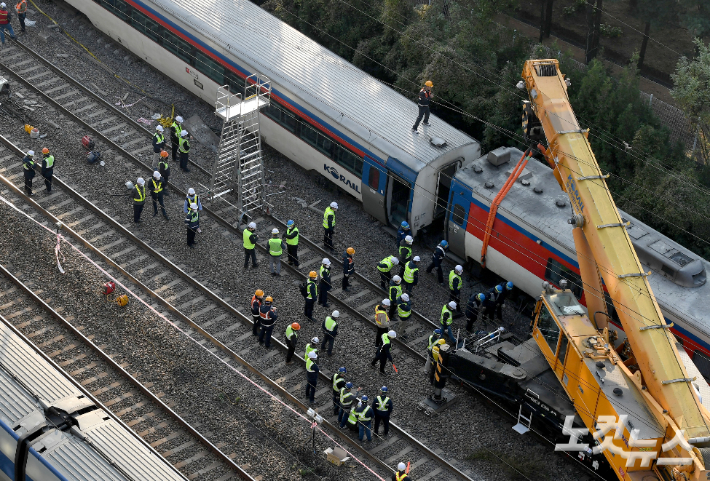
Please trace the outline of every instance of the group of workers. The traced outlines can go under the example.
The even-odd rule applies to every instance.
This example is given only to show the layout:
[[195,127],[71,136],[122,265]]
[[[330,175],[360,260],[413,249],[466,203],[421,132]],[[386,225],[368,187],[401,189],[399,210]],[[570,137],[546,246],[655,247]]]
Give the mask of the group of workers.
[[[28,150],[25,156],[22,160],[24,179],[24,186],[27,196],[33,196],[33,180],[36,174],[36,164],[34,158],[35,154],[33,150]],[[51,193],[55,161],[54,155],[50,153],[49,149],[45,147],[42,150],[41,175],[44,180],[45,188],[45,193]]]
[[[5,2],[0,2],[0,41],[3,48],[5,45],[5,35],[4,31],[7,30],[12,40],[16,38],[11,22],[12,15]],[[15,10],[17,14],[21,29],[22,34],[26,33],[26,28],[25,21],[28,7],[27,4],[27,0],[20,0],[15,6]]]
[[[170,135],[172,154],[172,160],[179,163],[180,169],[187,173],[191,171],[188,166],[189,159],[190,143],[191,137],[187,129],[183,128],[183,117],[179,115],[174,118],[170,128]],[[165,130],[161,124],[157,124],[152,141],[154,155],[153,156],[152,166],[154,171],[162,158],[165,158],[166,166],[168,154],[165,148],[166,147]]]

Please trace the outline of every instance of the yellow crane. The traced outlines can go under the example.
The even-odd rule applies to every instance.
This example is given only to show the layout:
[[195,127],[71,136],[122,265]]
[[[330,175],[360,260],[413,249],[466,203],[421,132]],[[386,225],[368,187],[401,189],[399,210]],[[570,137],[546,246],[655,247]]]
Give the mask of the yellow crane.
[[[527,90],[529,98],[524,107],[523,124],[531,138],[547,139],[547,147],[539,145],[562,189],[568,194],[573,210],[571,222],[588,308],[581,306],[569,290],[546,286],[536,306],[533,336],[587,428],[595,436],[618,479],[639,481],[664,480],[710,480],[710,415],[692,384],[701,376],[688,357],[680,352],[675,339],[666,323],[646,278],[651,273],[645,272],[636,254],[619,213],[588,141],[588,130],[581,129],[566,92],[569,85],[554,59],[526,61],[519,86]],[[613,303],[630,347],[622,356],[610,342],[604,286]]]

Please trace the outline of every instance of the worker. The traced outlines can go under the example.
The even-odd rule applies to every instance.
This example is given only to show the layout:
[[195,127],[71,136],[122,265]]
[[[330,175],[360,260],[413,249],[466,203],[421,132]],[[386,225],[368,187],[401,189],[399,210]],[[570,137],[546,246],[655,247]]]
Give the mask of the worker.
[[[358,399],[358,402],[356,406],[350,409],[350,411],[347,417],[343,419],[344,426],[345,424],[349,430],[354,432],[358,432],[359,428],[359,422],[358,424],[359,414],[361,413],[365,406],[362,401]],[[341,429],[343,426],[341,424]]]
[[285,336],[286,342],[288,349],[286,357],[286,364],[292,363],[292,357],[295,351],[297,341],[298,337],[298,331],[300,330],[300,326],[296,321],[286,327]]
[[398,251],[401,245],[401,242],[405,240],[409,236],[411,232],[410,227],[407,221],[402,221],[399,228],[397,233],[396,244]]
[[446,345],[446,341],[443,339],[439,339],[433,344],[431,352],[432,352],[432,361],[429,375],[430,377],[430,384],[434,385],[436,370],[436,366],[439,361],[439,354],[441,346]]
[[338,310],[334,310],[330,316],[327,316],[322,325],[324,336],[320,349],[323,350],[327,349],[327,353],[329,357],[332,356],[333,345],[338,333],[338,325],[337,320],[340,314]]
[[489,320],[493,321],[496,315],[497,307],[499,302],[499,298],[504,291],[503,285],[496,285],[487,292],[486,297],[486,301],[484,304],[483,316],[484,320]]
[[411,130],[416,134],[418,134],[418,127],[423,117],[423,125],[427,126],[431,125],[428,123],[430,112],[430,102],[433,95],[431,92],[433,85],[432,81],[429,80],[425,82],[425,86],[419,91],[418,106],[419,112],[416,121]]
[[172,161],[178,161],[177,152],[178,154],[179,140],[181,135],[183,118],[179,115],[174,118],[171,127],[171,132],[170,139],[171,137],[172,157]]
[[264,291],[260,289],[257,289],[252,297],[250,304],[253,322],[253,328],[252,332],[254,336],[258,336],[260,325],[260,309],[263,302]]
[[397,315],[401,321],[405,321],[409,319],[412,313],[412,305],[408,294],[402,293],[400,297],[397,300]]
[[334,415],[338,414],[340,410],[340,396],[342,389],[346,387],[346,382],[344,376],[347,372],[347,369],[344,367],[340,367],[337,372],[333,374],[332,378],[333,398],[332,396],[334,411]]
[[373,399],[372,407],[374,411],[374,431],[375,435],[379,435],[379,426],[381,422],[383,426],[383,436],[387,436],[389,432],[389,426],[390,416],[393,409],[393,404],[391,399],[389,398],[387,386],[382,386],[380,395]]
[[353,275],[355,271],[354,259],[353,258],[355,251],[353,247],[348,247],[343,257],[343,267],[342,290],[348,293],[349,281],[349,276]]
[[142,222],[140,219],[142,211],[143,210],[146,198],[145,183],[144,179],[139,177],[136,182],[136,184],[133,189],[133,197],[134,223],[138,223]]
[[297,251],[298,251],[299,231],[295,224],[294,220],[288,220],[287,225],[286,223],[287,229],[284,238],[286,243],[288,259],[288,265],[294,265],[299,268],[299,263]]
[[261,328],[258,340],[260,344],[263,344],[266,349],[270,349],[270,343],[275,323],[278,318],[275,307],[273,307],[273,299],[271,296],[267,296],[262,304],[260,308],[260,326]]
[[[198,211],[202,211],[202,207],[201,200],[193,188],[189,188],[184,202],[184,207],[183,209],[186,213],[189,205],[194,203],[198,205]],[[167,183],[167,180],[164,182]]]
[[20,2],[16,4],[15,8],[17,13],[18,19],[20,23],[21,29],[21,33],[26,33],[26,27],[25,23],[27,8],[27,0],[20,0]]
[[392,255],[385,258],[377,265],[377,269],[380,275],[380,284],[382,289],[386,290],[389,284],[392,277],[392,272],[393,267],[399,264],[399,259]]
[[41,175],[43,176],[47,194],[51,192],[52,186],[53,171],[55,162],[54,156],[50,154],[49,148],[42,148],[43,158],[41,171]]
[[[161,210],[163,215],[166,220],[170,220],[168,216],[165,209],[163,197],[163,190],[164,186],[162,177],[158,171],[154,171],[152,180],[149,184],[149,189],[151,193],[151,196],[154,209],[154,213],[153,216],[156,216],[158,212],[158,203],[160,204]],[[195,212],[197,212],[197,208],[194,208]],[[188,242],[190,246],[191,244]],[[194,241],[194,234],[193,239]]]
[[24,186],[27,196],[33,196],[32,188],[33,180],[36,174],[35,169],[35,163],[33,158],[34,154],[34,150],[28,150],[25,156],[22,161],[24,178]]
[[335,202],[331,202],[331,204],[325,209],[324,214],[323,224],[324,230],[324,246],[332,251],[334,250],[333,242],[333,238],[334,230],[336,223],[336,212],[338,209],[338,204]]
[[460,265],[456,265],[454,269],[450,271],[449,276],[449,290],[450,292],[449,301],[454,301],[457,305],[457,312],[461,312],[460,304],[461,304],[460,296],[463,283],[461,275],[463,271],[463,267]]
[[426,270],[427,273],[431,273],[431,272],[435,267],[437,270],[437,279],[439,284],[443,286],[443,273],[441,265],[443,260],[445,257],[448,250],[448,243],[446,240],[442,240],[436,248],[432,256],[432,260]]
[[304,360],[308,361],[308,356],[310,352],[314,351],[314,352],[318,353],[318,349],[317,349],[319,342],[320,342],[318,337],[313,337],[310,342],[306,344],[305,349]]
[[405,270],[403,274],[403,278],[405,285],[405,289],[410,297],[412,297],[412,288],[418,284],[419,275],[418,274],[419,271],[418,264],[420,261],[420,256],[414,256],[410,262],[406,264]]
[[180,133],[180,138],[178,139],[179,145],[178,149],[180,154],[180,169],[189,174],[190,170],[188,167],[189,155],[190,147],[189,136],[189,132],[183,129]]
[[485,294],[481,293],[476,294],[472,294],[469,299],[466,307],[465,314],[467,322],[466,325],[466,330],[471,333],[473,329],[473,323],[477,320],[479,312],[481,309],[486,298]]
[[[196,233],[201,232],[199,225],[199,212],[196,204],[191,204],[190,209],[185,219],[185,223],[187,227],[187,244],[189,248],[194,248],[194,245],[198,243],[195,240]],[[167,220],[168,218],[163,209],[164,216]],[[155,200],[154,205],[155,207]]]
[[390,349],[391,349],[391,339],[396,338],[396,332],[392,330],[387,333],[382,334],[381,338],[382,340],[381,344],[378,348],[375,356],[371,362],[371,367],[375,367],[376,362],[379,361],[380,363],[380,374],[385,376],[385,367],[388,360],[393,361]]
[[315,402],[314,398],[318,379],[319,367],[317,363],[318,356],[315,351],[311,351],[308,355],[308,360],[306,363],[306,400],[307,398],[312,406]]
[[164,129],[162,125],[158,124],[156,127],[156,131],[153,136],[152,141],[154,152],[152,164],[153,171],[157,168],[157,164],[160,159],[160,155],[163,150],[164,152],[165,144]]
[[14,40],[16,38],[11,23],[11,14],[7,7],[5,3],[0,3],[0,39],[4,48],[5,42],[4,30],[7,29],[11,38]]
[[316,321],[312,318],[313,313],[313,308],[317,298],[318,298],[318,290],[316,282],[317,277],[317,273],[314,271],[310,271],[308,279],[306,286],[306,293],[305,300],[304,313],[305,317],[314,322]]
[[403,244],[400,244],[398,251],[400,270],[400,276],[403,276],[406,265],[411,261],[413,254],[412,246],[413,242],[413,238],[409,235],[405,237]]
[[456,309],[457,305],[455,301],[450,301],[442,307],[440,318],[440,325],[443,335],[445,332],[448,336],[452,344],[455,344],[455,338],[453,337],[451,325],[453,321],[453,313]]
[[366,434],[367,437],[367,441],[370,442],[372,441],[372,421],[374,414],[373,409],[367,404],[368,398],[366,395],[363,395],[361,400],[363,405],[362,410],[358,413],[359,433],[359,439],[362,443]]
[[331,261],[327,258],[323,258],[321,266],[319,270],[319,287],[318,285],[319,296],[318,303],[326,308],[329,307],[328,300],[328,292],[332,287],[330,270],[331,272]]
[[394,275],[391,280],[389,286],[388,294],[388,298],[390,302],[389,312],[388,313],[390,321],[395,321],[397,313],[398,301],[402,294],[401,277],[398,275]]
[[[165,195],[168,195],[167,187],[169,182],[170,172],[170,166],[168,160],[169,155],[167,151],[163,150],[159,153],[158,170],[164,180],[165,191]],[[197,201],[200,211],[202,210],[201,203]],[[185,210],[187,207],[185,205]]]
[[283,252],[283,241],[279,236],[279,232],[277,228],[272,229],[272,238],[268,242],[271,265],[271,276],[280,276],[280,258]]
[[502,323],[502,308],[507,298],[513,290],[514,286],[513,282],[508,281],[505,286],[501,285],[501,289],[497,296],[496,305],[496,312],[495,310],[496,318]]
[[375,321],[377,326],[377,330],[375,340],[375,346],[378,347],[382,344],[382,335],[389,331],[390,321],[387,313],[389,308],[391,304],[389,299],[383,299],[381,303],[375,306]]
[[346,415],[350,410],[355,397],[352,393],[353,384],[350,382],[346,382],[344,386],[341,389],[339,395],[339,404],[338,423],[341,428],[345,426],[347,419]]
[[426,368],[431,384],[433,377],[433,365],[434,363],[432,355],[432,350],[434,346],[441,338],[442,330],[440,329],[435,329],[428,339],[427,352],[427,364]]
[[393,474],[391,480],[394,481],[410,481],[410,479],[406,470],[408,470],[404,462],[400,462],[397,467],[397,471]]
[[256,225],[254,222],[250,222],[247,227],[243,232],[244,258],[244,269],[246,270],[248,266],[249,260],[251,257],[252,264],[252,268],[258,267],[255,251],[256,243],[258,239],[258,235],[255,233],[256,229]]

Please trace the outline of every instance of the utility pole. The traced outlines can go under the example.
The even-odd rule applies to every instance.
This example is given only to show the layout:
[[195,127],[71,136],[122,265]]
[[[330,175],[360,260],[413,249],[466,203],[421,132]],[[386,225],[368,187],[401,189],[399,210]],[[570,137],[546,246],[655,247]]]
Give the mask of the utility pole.
[[588,63],[597,56],[599,48],[600,38],[600,29],[603,0],[596,0],[596,6],[594,6],[594,0],[588,0],[587,2],[586,11],[588,28],[585,57],[585,63]]

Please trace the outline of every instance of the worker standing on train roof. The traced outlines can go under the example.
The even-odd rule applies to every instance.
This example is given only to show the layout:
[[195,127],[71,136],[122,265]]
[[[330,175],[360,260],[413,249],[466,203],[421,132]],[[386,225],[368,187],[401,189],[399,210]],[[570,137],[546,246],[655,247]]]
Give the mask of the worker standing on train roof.
[[292,363],[292,357],[295,351],[296,346],[298,337],[298,333],[300,330],[300,325],[296,322],[295,322],[287,326],[285,333],[286,342],[288,349],[286,357],[286,364]]
[[339,401],[338,424],[340,428],[344,427],[347,420],[347,415],[351,409],[355,397],[352,393],[353,384],[350,382],[346,382],[344,386],[341,389],[339,395]]
[[397,315],[401,321],[405,321],[409,319],[412,313],[412,305],[408,294],[402,293],[400,297],[397,300]]
[[456,310],[457,306],[456,302],[450,301],[442,307],[440,318],[440,326],[442,333],[442,337],[445,333],[453,345],[455,345],[455,339],[452,333],[451,325],[453,321],[453,312]]
[[363,409],[359,412],[358,416],[359,430],[359,439],[361,442],[364,441],[365,434],[367,437],[367,441],[372,443],[372,420],[374,416],[374,412],[372,408],[367,404],[368,398],[365,394],[362,397]]
[[319,367],[317,363],[318,357],[317,353],[314,350],[308,353],[308,359],[306,363],[306,384],[305,395],[311,405],[315,404],[314,398],[318,379]]
[[427,365],[426,369],[431,383],[433,378],[433,365],[434,363],[432,350],[434,346],[441,338],[442,330],[440,329],[435,329],[428,339],[427,354]]
[[170,139],[171,137],[172,157],[172,161],[178,161],[179,159],[177,155],[179,146],[179,141],[182,130],[182,126],[183,118],[178,115],[174,119],[170,128],[171,132]]
[[377,349],[375,356],[371,362],[371,367],[374,368],[378,360],[380,363],[380,374],[385,376],[385,370],[384,370],[388,360],[393,361],[390,349],[391,349],[391,340],[396,338],[396,332],[392,330],[388,332],[381,335],[382,340],[381,344]]
[[179,143],[180,163],[180,167],[185,173],[189,173],[191,171],[188,167],[190,146],[189,138],[190,138],[188,131],[183,129],[180,133]]
[[24,186],[27,196],[33,196],[32,187],[33,179],[36,175],[35,168],[35,163],[33,158],[34,154],[34,150],[28,150],[25,156],[22,161],[23,168],[24,182]]
[[46,193],[51,193],[52,185],[53,171],[55,163],[55,158],[46,147],[42,149],[43,157],[41,172],[42,177],[43,176],[46,189]]
[[404,243],[399,245],[398,254],[400,269],[400,276],[403,276],[405,268],[407,263],[411,261],[413,254],[412,246],[413,242],[413,238],[408,234],[404,239]]
[[338,324],[337,320],[340,314],[336,309],[330,316],[327,316],[322,325],[323,333],[324,337],[320,348],[323,352],[327,348],[327,356],[332,356],[333,345],[338,333]]
[[392,401],[389,397],[389,394],[387,386],[382,386],[380,395],[373,399],[372,407],[374,411],[374,417],[375,421],[374,426],[374,431],[375,435],[379,435],[379,426],[381,422],[383,426],[383,436],[387,436],[389,432],[389,426],[390,416],[393,409],[393,405]]
[[255,233],[256,229],[256,225],[254,222],[250,222],[243,232],[244,258],[244,270],[248,268],[249,259],[251,258],[252,264],[252,268],[258,267],[255,251],[255,247],[259,236]]
[[399,228],[397,233],[396,244],[398,251],[402,241],[404,241],[407,236],[410,236],[411,232],[410,227],[407,221],[402,221]]
[[323,224],[324,230],[324,246],[332,251],[334,250],[333,242],[333,238],[334,230],[336,223],[336,212],[338,209],[338,204],[335,202],[331,202],[331,204],[325,209],[324,214]]
[[263,344],[266,349],[270,349],[270,343],[275,323],[278,318],[275,307],[272,306],[273,302],[273,298],[271,296],[267,296],[262,304],[260,308],[260,325],[261,329],[258,340],[260,344]]
[[319,270],[319,284],[318,288],[319,294],[318,303],[324,307],[329,307],[328,300],[328,291],[332,289],[331,278],[331,261],[327,258],[323,258],[321,266]]
[[312,318],[314,305],[318,296],[318,290],[316,281],[317,279],[317,273],[314,271],[310,271],[309,274],[308,280],[305,287],[305,298],[304,313],[305,317],[314,322],[316,321]]
[[284,240],[286,243],[288,259],[288,265],[294,265],[299,268],[298,253],[299,231],[295,224],[294,220],[288,220],[286,233],[284,235]]
[[[183,209],[186,213],[189,205],[194,203],[198,205],[198,210],[202,212],[202,206],[201,201],[198,195],[193,188],[189,188],[185,199]],[[165,183],[168,181],[166,179]]]
[[254,336],[258,336],[260,324],[260,309],[263,302],[264,291],[260,289],[257,289],[251,299],[250,303],[250,307],[252,315],[253,323],[253,330],[252,332]]
[[406,470],[407,469],[405,463],[401,462],[400,462],[397,467],[397,471],[393,474],[391,480],[394,481],[410,481],[410,479]]
[[[168,193],[167,188],[169,180],[170,174],[170,166],[168,160],[169,155],[167,151],[163,150],[159,153],[158,170],[164,180],[165,194],[167,197]],[[202,211],[201,203],[197,202],[199,206],[199,210]],[[187,207],[185,205],[185,210]]]
[[320,342],[319,338],[317,337],[313,337],[310,342],[306,344],[305,349],[304,360],[308,361],[308,356],[311,351],[318,353],[318,349],[317,348]]
[[25,23],[27,8],[27,0],[20,0],[15,7],[17,13],[21,28],[21,33],[26,33],[26,28]]
[[402,294],[401,277],[398,275],[394,275],[391,280],[389,286],[388,293],[388,297],[390,304],[388,315],[389,315],[390,321],[395,321],[397,313],[398,300]]
[[382,344],[382,338],[381,336],[389,331],[390,324],[390,320],[387,312],[391,304],[389,299],[383,299],[380,304],[375,306],[375,321],[377,326],[377,330],[375,340],[375,346],[378,347]]
[[426,270],[427,273],[431,273],[434,268],[438,269],[437,270],[437,279],[439,284],[443,286],[443,273],[441,265],[443,260],[446,256],[448,249],[448,243],[446,240],[442,240],[436,248],[432,256],[432,260]]
[[410,297],[412,297],[412,288],[418,284],[419,275],[418,274],[419,271],[418,264],[420,261],[420,256],[414,256],[410,262],[406,265],[405,270],[403,274],[403,279],[405,283],[405,289]]
[[[200,232],[199,221],[199,212],[196,204],[192,204],[185,220],[187,227],[187,243],[188,247],[193,248],[196,243],[195,238],[197,232]],[[167,215],[165,215],[165,216],[167,220]],[[155,200],[154,203],[155,206]]]
[[349,277],[355,273],[355,268],[353,256],[354,256],[355,252],[354,248],[348,247],[343,257],[343,268],[342,289],[344,292],[348,292],[349,282]]
[[486,300],[486,296],[482,292],[477,294],[472,294],[469,299],[466,307],[465,314],[467,321],[466,325],[466,329],[468,332],[472,332],[474,322],[477,321],[478,315],[483,305]]
[[392,271],[393,267],[399,264],[399,259],[392,255],[391,255],[381,260],[377,266],[380,276],[380,284],[382,289],[386,289],[389,284],[392,277]]
[[431,125],[428,123],[430,112],[430,102],[433,97],[431,90],[433,86],[433,82],[429,80],[425,82],[425,86],[420,90],[418,100],[418,106],[419,112],[416,121],[411,130],[416,134],[418,134],[418,127],[423,117],[423,125],[427,126]]
[[143,210],[146,198],[146,194],[145,183],[144,179],[139,177],[137,180],[132,192],[133,198],[134,223],[138,223],[142,222],[140,219],[142,211]]
[[[154,209],[153,217],[157,215],[158,211],[157,206],[159,202],[161,208],[163,217],[167,220],[169,219],[165,209],[163,195],[164,185],[163,180],[159,172],[155,171],[149,185],[149,189],[151,192],[151,196]],[[188,242],[189,246],[193,244]],[[197,207],[193,210],[197,211]],[[193,236],[193,242],[194,240],[194,234]],[[192,208],[192,203],[190,207]]]
[[463,283],[461,275],[463,272],[463,267],[460,265],[456,265],[454,269],[450,271],[448,280],[449,284],[449,290],[450,292],[449,301],[454,301],[457,305],[457,312],[461,313],[461,300],[460,300]]
[[340,395],[342,390],[346,385],[346,381],[344,376],[347,372],[347,369],[344,367],[340,367],[337,372],[334,373],[331,379],[332,383],[333,393],[333,397],[332,397],[334,409],[334,415],[338,414],[340,410]]
[[6,28],[9,32],[10,38],[14,39],[16,38],[11,23],[11,14],[7,7],[5,3],[0,3],[0,38],[3,48],[5,44],[5,40],[4,31]]
[[280,276],[280,268],[281,264],[280,262],[280,258],[283,252],[283,241],[279,236],[279,232],[277,228],[272,229],[272,238],[268,242],[271,265],[271,276]]
[[157,169],[157,164],[160,159],[160,153],[165,149],[165,144],[164,129],[162,125],[158,124],[156,127],[156,131],[153,136],[152,140],[152,144],[154,151],[152,166],[153,170]]

